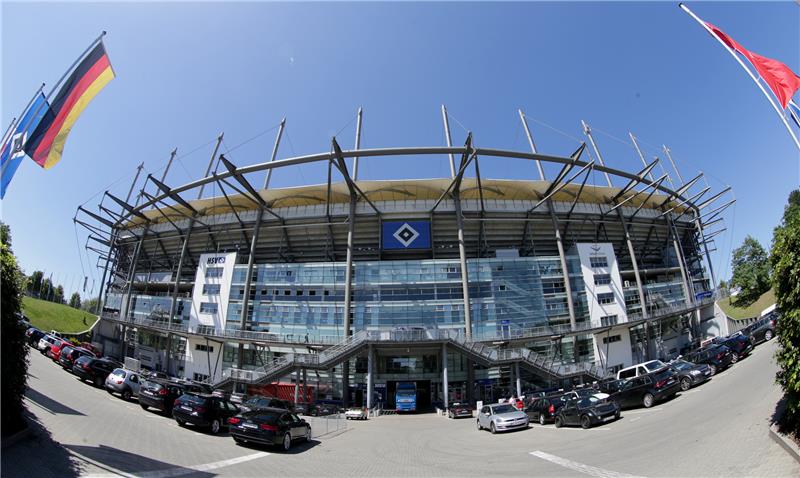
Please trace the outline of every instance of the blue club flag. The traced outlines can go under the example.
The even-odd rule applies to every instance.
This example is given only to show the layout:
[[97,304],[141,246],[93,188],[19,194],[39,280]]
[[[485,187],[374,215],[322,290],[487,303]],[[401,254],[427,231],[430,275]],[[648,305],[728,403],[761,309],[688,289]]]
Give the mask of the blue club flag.
[[15,127],[13,131],[2,145],[2,150],[0,150],[0,164],[2,168],[2,177],[0,187],[0,199],[4,198],[8,187],[17,169],[22,161],[26,156],[23,146],[27,140],[30,133],[35,130],[42,118],[49,109],[45,95],[40,91],[31,103]]
[[790,116],[800,129],[800,107],[792,100],[789,101],[788,107],[790,114]]

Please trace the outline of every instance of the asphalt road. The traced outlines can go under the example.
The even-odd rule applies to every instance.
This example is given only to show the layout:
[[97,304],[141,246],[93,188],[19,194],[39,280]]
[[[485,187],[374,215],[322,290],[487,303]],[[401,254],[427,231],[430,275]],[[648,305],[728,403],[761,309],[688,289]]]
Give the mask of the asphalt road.
[[3,451],[2,476],[64,476],[87,475],[163,477],[186,476],[465,476],[585,476],[608,477],[643,476],[742,476],[799,477],[800,466],[768,436],[768,424],[781,394],[773,379],[776,369],[773,359],[775,341],[759,346],[751,356],[706,383],[654,408],[625,411],[621,420],[589,430],[533,425],[527,430],[495,435],[477,431],[474,419],[451,420],[431,414],[408,416],[384,416],[364,422],[350,422],[348,431],[295,447],[289,454],[266,448],[236,446],[228,435],[215,436],[176,425],[173,420],[143,410],[134,402],[128,403],[85,384],[34,352],[31,358],[28,407],[42,427],[38,436]]

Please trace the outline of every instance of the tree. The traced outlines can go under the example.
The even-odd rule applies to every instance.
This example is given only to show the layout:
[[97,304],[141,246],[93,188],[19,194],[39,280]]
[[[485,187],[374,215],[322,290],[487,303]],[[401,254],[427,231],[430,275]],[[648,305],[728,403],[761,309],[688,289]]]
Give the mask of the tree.
[[778,325],[777,338],[780,345],[776,358],[779,368],[776,379],[783,389],[786,402],[786,412],[782,423],[790,430],[800,434],[800,283],[797,279],[797,272],[800,268],[800,190],[795,190],[790,194],[789,203],[785,210],[782,222],[774,231],[771,256],[771,263],[773,271],[772,284],[775,291],[777,307],[781,315]]
[[95,314],[97,311],[98,302],[98,298],[94,297],[82,302],[81,307],[82,310]]
[[63,304],[64,302],[64,291],[63,286],[59,284],[55,289],[52,301],[59,304]]
[[0,373],[2,377],[0,399],[2,406],[1,416],[4,434],[11,434],[25,427],[23,415],[24,406],[22,400],[27,386],[28,350],[25,340],[25,329],[21,326],[18,316],[21,310],[22,298],[22,288],[24,277],[19,268],[11,247],[11,236],[9,227],[0,222],[0,261],[2,268],[0,279],[0,301],[3,305],[0,309],[0,346],[4,355],[0,363]]
[[730,282],[731,286],[738,287],[742,290],[736,298],[736,306],[747,306],[751,304],[770,288],[770,267],[769,258],[766,251],[756,239],[748,235],[741,246],[734,250],[732,262],[733,268],[733,275]]
[[80,295],[78,292],[74,292],[71,297],[69,302],[69,306],[78,309],[82,308],[81,307],[81,300]]
[[28,293],[31,295],[38,295],[41,291],[43,276],[43,272],[38,270],[33,272],[29,278],[28,287]]
[[50,300],[53,291],[53,287],[52,282],[49,278],[45,278],[42,282],[39,293],[39,298],[43,300]]

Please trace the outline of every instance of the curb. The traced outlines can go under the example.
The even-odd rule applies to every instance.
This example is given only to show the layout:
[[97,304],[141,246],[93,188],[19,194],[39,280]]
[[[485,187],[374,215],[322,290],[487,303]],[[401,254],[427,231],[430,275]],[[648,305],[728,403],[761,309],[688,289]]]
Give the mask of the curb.
[[772,424],[769,428],[769,436],[775,441],[796,461],[800,464],[800,447],[790,439],[786,437],[778,431],[778,427],[776,424]]
[[3,439],[0,448],[5,449],[14,445],[28,437],[32,434],[32,428],[27,424],[26,428],[10,436]]

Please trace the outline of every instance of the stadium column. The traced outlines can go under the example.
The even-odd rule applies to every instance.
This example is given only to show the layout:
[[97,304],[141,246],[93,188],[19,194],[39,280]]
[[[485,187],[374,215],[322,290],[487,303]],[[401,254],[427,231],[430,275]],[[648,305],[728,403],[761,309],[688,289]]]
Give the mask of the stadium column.
[[520,372],[519,362],[515,362],[514,365],[515,370],[516,386],[516,395],[519,399],[522,395]]
[[673,245],[679,265],[682,279],[685,298],[685,304],[690,305],[693,297],[692,288],[689,282],[686,272],[688,268],[685,261],[682,250],[678,242],[678,234],[677,229],[671,216],[667,215],[667,220]]
[[[247,325],[250,291],[252,280],[252,276],[254,264],[255,253],[262,221],[263,213],[263,207],[258,207],[250,247],[244,289],[244,293],[242,303],[242,310],[240,324],[240,330],[246,330]],[[242,369],[243,363],[243,358],[244,344],[240,342],[237,347],[239,351],[237,361],[237,367]]]
[[448,368],[448,359],[447,346],[446,342],[442,344],[442,371],[443,403],[444,411],[448,410],[449,403],[449,399],[448,395],[449,391]]
[[299,400],[300,380],[300,369],[295,369],[294,374],[295,378],[294,397],[294,404],[297,404]]
[[640,300],[642,314],[642,318],[646,321],[644,322],[645,336],[645,359],[649,360],[651,353],[650,330],[650,325],[648,320],[649,316],[647,309],[647,305],[643,290],[642,283],[634,248],[630,237],[629,226],[626,221],[622,212],[622,208],[617,208],[618,215],[624,232],[626,242],[634,273],[638,293]]
[[458,233],[458,241],[460,264],[461,271],[462,289],[464,308],[465,330],[466,338],[470,339],[472,335],[472,329],[469,290],[469,279],[466,255],[464,235],[463,219],[460,195],[460,185],[453,189],[453,195]]
[[[348,340],[351,335],[351,308],[353,257],[353,247],[357,197],[355,193],[351,193],[350,202],[346,257],[345,292],[344,315],[343,319],[345,336],[344,340]],[[345,408],[349,406],[349,359],[342,362],[343,405]]]
[[572,293],[571,284],[569,276],[569,271],[564,249],[562,237],[560,231],[560,226],[556,216],[552,202],[548,200],[547,205],[551,218],[554,230],[565,287],[571,329],[576,329],[576,318]]
[[368,410],[371,410],[372,406],[373,390],[373,347],[370,343],[367,350],[367,374],[366,405]]

